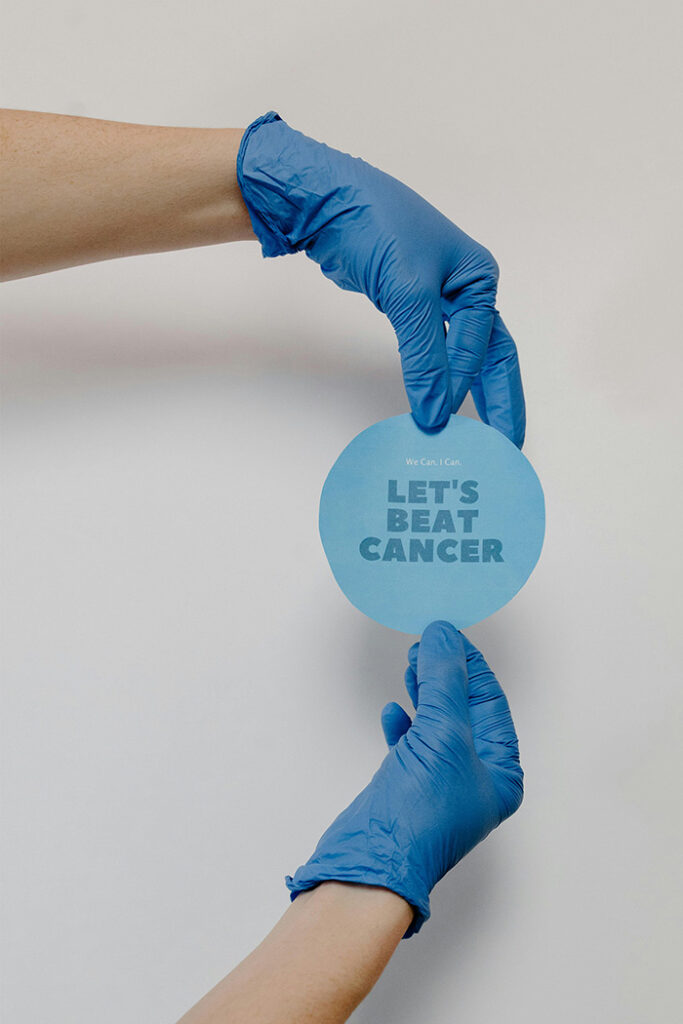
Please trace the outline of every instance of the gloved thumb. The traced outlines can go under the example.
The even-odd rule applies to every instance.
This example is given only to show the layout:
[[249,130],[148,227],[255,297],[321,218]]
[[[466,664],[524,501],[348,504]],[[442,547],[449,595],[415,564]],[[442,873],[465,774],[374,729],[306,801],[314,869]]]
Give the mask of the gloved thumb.
[[395,702],[390,702],[384,708],[381,714],[381,722],[386,742],[390,748],[396,745],[399,740],[408,730],[412,723],[411,719],[401,706]]

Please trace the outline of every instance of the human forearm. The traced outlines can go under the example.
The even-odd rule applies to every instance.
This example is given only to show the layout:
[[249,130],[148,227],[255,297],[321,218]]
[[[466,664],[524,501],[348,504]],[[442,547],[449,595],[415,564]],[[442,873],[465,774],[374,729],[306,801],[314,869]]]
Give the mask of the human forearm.
[[2,170],[0,201],[0,236],[2,240],[2,278],[11,279],[79,264],[118,257],[255,238],[236,179],[235,160],[243,130],[153,127],[36,112],[1,110]]
[[179,1024],[312,1024],[342,1024],[374,985],[412,920],[412,910],[402,898],[385,889],[327,881],[298,897],[264,941],[233,971],[184,1016]]

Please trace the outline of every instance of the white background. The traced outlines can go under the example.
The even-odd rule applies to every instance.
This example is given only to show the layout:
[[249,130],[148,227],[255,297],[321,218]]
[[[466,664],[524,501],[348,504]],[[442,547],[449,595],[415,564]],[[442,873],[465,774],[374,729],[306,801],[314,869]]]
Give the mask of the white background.
[[[674,2],[374,2],[141,2],[14,0],[4,20],[4,105],[148,123],[242,126],[271,107],[301,130],[375,163],[406,181],[493,251],[501,266],[500,308],[520,347],[529,411],[527,453],[546,486],[548,537],[539,569],[510,605],[471,631],[509,691],[528,782],[523,808],[437,887],[430,925],[401,947],[372,995],[353,1017],[356,1022],[669,1024],[677,1016],[680,810],[680,487],[674,434],[680,401],[680,150],[676,141],[679,35]],[[383,754],[378,711],[402,692],[403,657],[412,639],[373,624],[348,604],[330,576],[317,535],[317,503],[323,479],[340,450],[362,427],[407,408],[391,329],[364,298],[340,292],[303,256],[264,262],[254,242],[89,266],[8,284],[3,290],[5,687],[2,715],[5,1011],[12,1024],[170,1023],[259,941],[288,904],[282,877],[308,857],[322,830],[367,781]]]

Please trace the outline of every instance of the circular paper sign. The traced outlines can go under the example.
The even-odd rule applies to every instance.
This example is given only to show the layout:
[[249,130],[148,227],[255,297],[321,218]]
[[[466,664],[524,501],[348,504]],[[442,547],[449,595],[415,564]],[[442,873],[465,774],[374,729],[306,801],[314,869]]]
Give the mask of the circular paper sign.
[[445,619],[461,629],[480,621],[507,603],[525,583],[540,556],[545,522],[543,491],[531,464],[514,445],[495,429],[463,416],[453,415],[444,431],[431,435],[422,433],[408,414],[378,422],[361,433],[343,450],[326,479],[320,501],[319,528],[324,550],[339,586],[356,608],[382,624],[409,633],[421,633],[432,620]]

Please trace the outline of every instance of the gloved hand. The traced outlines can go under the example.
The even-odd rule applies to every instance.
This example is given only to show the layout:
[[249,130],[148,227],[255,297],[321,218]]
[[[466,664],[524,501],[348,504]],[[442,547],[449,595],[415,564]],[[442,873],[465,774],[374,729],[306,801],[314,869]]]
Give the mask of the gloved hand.
[[471,389],[479,416],[521,447],[525,430],[525,408],[516,346],[495,308],[498,268],[492,255],[408,187],[360,159],[344,154],[296,132],[272,111],[252,123],[243,135],[237,159],[237,179],[265,257],[303,250],[341,288],[364,293],[388,317],[397,335],[406,390],[414,417],[420,427],[429,431],[443,427]]
[[382,714],[382,725],[390,750],[371,782],[323,834],[310,860],[285,880],[293,897],[325,880],[339,880],[389,888],[403,897],[415,910],[414,920],[405,937],[417,932],[430,915],[429,894],[436,883],[484,837],[520,806],[524,790],[515,731],[505,694],[481,654],[456,628],[446,622],[435,622],[426,628],[420,643],[411,647],[405,682],[416,712],[413,722],[398,704],[388,703]]

